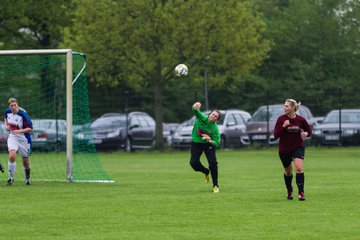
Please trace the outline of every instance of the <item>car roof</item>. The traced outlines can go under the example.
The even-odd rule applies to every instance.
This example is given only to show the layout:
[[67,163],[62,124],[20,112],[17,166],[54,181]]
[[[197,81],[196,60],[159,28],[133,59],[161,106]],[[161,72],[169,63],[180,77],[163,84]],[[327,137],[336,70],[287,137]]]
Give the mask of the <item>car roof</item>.
[[[360,109],[341,109],[341,112],[360,112]],[[340,110],[338,109],[334,109],[334,110],[329,111],[331,112],[337,112]]]
[[104,114],[100,117],[108,117],[117,116],[121,116],[124,114],[116,113],[108,113]]
[[[270,105],[263,105],[259,107],[259,109],[262,108],[269,106],[269,108],[277,108],[282,107],[285,105],[283,104],[272,104]],[[306,105],[301,104],[300,107],[300,108],[303,107],[307,108]]]
[[[258,110],[263,109],[267,107],[268,106],[270,110],[271,109],[274,109],[283,108],[284,104],[271,104],[273,105],[263,105],[258,108],[255,112],[260,111]],[[302,108],[307,110],[306,111],[312,114],[310,110],[307,106],[301,104],[300,109]],[[312,115],[311,117],[313,117]]]
[[[106,113],[102,115],[101,114],[101,118],[106,117],[112,117],[123,116],[126,114],[122,113]],[[127,114],[130,116],[135,115],[150,115],[145,112],[135,111],[134,111]]]
[[65,123],[68,122],[64,119],[31,119],[32,122],[53,122],[51,121],[65,122]]
[[[250,115],[250,116],[252,115],[248,112],[240,109],[228,109],[224,110],[217,110],[221,112],[220,113],[224,114],[228,112],[239,112]],[[208,110],[204,111],[204,114],[207,114],[211,112],[211,110]]]
[[145,112],[136,111],[128,113],[130,115],[149,115],[149,114]]

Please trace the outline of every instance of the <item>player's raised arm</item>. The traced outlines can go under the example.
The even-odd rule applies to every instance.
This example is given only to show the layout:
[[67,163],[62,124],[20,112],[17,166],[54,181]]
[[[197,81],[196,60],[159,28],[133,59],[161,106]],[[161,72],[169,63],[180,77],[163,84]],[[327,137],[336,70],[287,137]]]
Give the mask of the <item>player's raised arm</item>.
[[201,103],[199,102],[197,102],[193,104],[193,110],[197,111],[198,110],[201,108]]

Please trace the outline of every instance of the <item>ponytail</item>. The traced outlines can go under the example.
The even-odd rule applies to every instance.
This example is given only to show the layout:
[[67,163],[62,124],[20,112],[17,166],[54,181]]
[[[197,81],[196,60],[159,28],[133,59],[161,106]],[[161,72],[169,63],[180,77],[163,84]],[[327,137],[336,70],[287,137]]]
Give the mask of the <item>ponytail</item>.
[[296,113],[299,109],[301,104],[300,100],[298,103],[296,100],[292,99],[286,99],[286,102],[290,103],[291,107],[293,107]]

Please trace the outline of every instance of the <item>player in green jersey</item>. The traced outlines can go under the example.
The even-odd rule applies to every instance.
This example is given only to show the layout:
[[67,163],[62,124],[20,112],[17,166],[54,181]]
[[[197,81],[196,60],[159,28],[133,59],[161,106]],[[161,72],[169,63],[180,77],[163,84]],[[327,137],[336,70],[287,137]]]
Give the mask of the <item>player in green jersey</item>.
[[[216,150],[220,145],[220,136],[218,127],[216,122],[221,118],[221,113],[217,110],[212,110],[207,116],[200,111],[201,103],[197,102],[191,107],[195,115],[196,119],[192,132],[191,155],[190,164],[195,171],[205,173],[205,181],[209,183],[210,173],[212,178],[213,184],[213,193],[219,193],[218,176],[218,165],[216,155]],[[209,168],[204,167],[200,161],[200,156],[204,151],[209,165]]]

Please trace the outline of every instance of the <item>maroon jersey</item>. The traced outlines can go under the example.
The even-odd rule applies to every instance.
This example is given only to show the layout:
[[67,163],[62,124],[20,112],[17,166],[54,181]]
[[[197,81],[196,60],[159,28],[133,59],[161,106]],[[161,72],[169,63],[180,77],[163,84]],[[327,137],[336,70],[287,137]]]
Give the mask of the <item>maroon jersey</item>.
[[[301,132],[308,132],[308,136],[312,134],[311,128],[306,120],[302,117],[298,115],[292,119],[285,114],[278,117],[277,121],[275,125],[274,134],[275,139],[280,138],[279,145],[279,152],[290,152],[294,150],[298,147],[304,147],[304,141],[301,136]],[[287,119],[291,123],[287,127],[283,128],[283,124]]]

